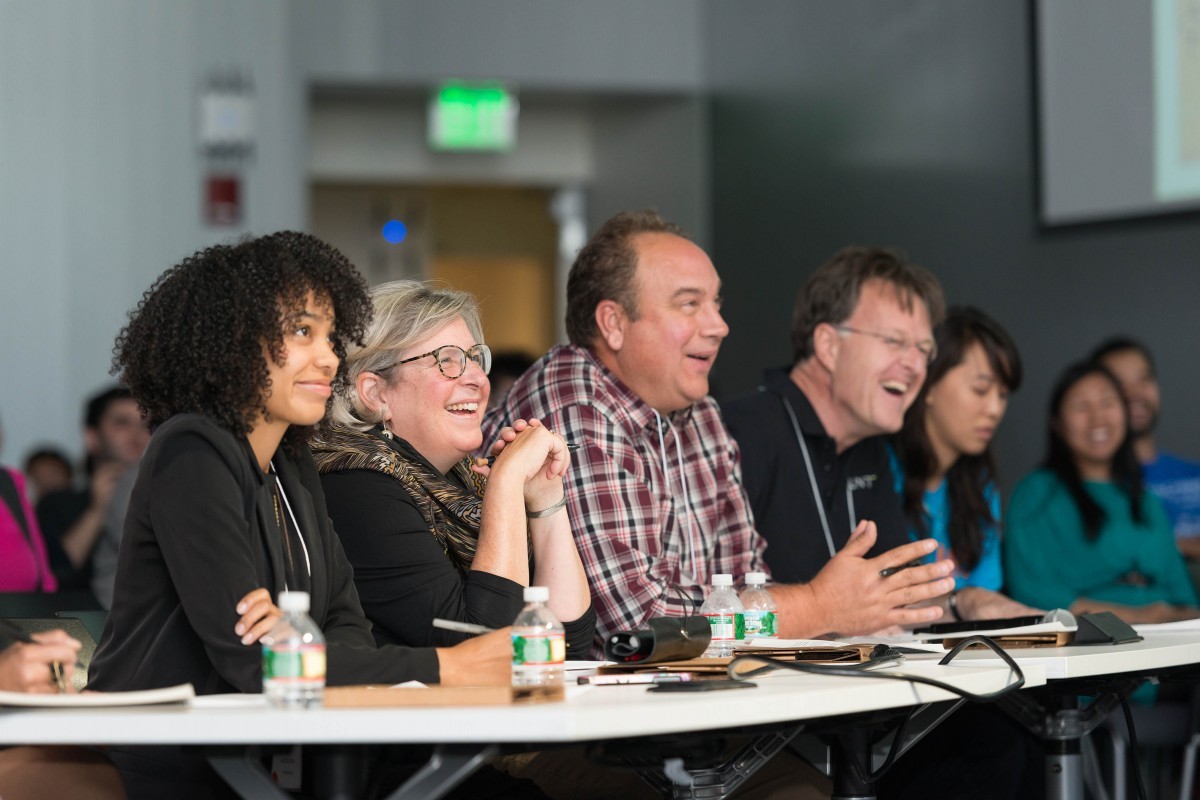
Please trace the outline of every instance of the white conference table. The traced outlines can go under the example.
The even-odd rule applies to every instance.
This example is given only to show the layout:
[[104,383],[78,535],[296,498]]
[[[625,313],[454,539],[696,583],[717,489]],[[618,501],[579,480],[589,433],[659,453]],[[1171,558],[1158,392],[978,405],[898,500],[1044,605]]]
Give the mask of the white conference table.
[[[905,682],[851,677],[788,674],[756,678],[757,688],[693,694],[650,694],[644,686],[570,686],[565,702],[507,706],[317,709],[289,711],[266,708],[260,696],[222,696],[199,698],[194,704],[96,709],[0,709],[0,744],[161,744],[211,747],[338,744],[415,744],[451,746],[440,755],[440,766],[421,771],[392,797],[438,797],[497,752],[497,745],[540,746],[766,726],[794,727],[793,737],[807,721],[909,707],[958,698],[939,688]],[[990,693],[1011,683],[1014,675],[1006,666],[947,666],[915,661],[890,670],[939,679],[971,693]],[[209,756],[215,767],[243,796],[284,796],[244,759]],[[1045,685],[1044,671],[1035,664],[1025,671],[1025,687]]]
[[[1141,632],[1144,640],[1120,645],[1093,645],[1008,650],[1009,654],[1025,669],[1041,668],[1053,693],[1040,702],[1031,695],[1021,694],[1003,702],[1006,709],[1042,738],[1046,745],[1047,797],[1053,800],[1083,800],[1082,738],[1100,724],[1122,695],[1129,692],[1138,676],[1159,677],[1175,668],[1200,664],[1200,631],[1170,632],[1146,630]],[[996,666],[1004,663],[990,651],[970,650],[957,655],[955,663]],[[1099,699],[1093,706],[1081,709],[1076,702],[1078,694],[1088,694],[1099,691]],[[1109,688],[1103,687],[1104,679],[1111,679]],[[1122,677],[1128,678],[1124,686],[1119,685]]]
[[[1007,651],[1023,666],[1042,666],[1047,681],[1080,679],[1128,672],[1159,671],[1175,667],[1200,663],[1200,632],[1181,633],[1145,632],[1143,640],[1126,644],[1023,649]],[[971,650],[961,653],[956,659],[957,663],[980,665],[1002,665],[1002,661],[988,651]]]

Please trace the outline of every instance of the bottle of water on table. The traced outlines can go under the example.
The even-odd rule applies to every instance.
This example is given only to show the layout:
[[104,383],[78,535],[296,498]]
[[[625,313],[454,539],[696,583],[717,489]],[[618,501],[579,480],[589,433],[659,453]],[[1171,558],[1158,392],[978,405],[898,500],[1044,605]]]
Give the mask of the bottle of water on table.
[[263,674],[263,691],[269,705],[280,708],[299,708],[318,707],[322,706],[326,672],[326,644],[322,632],[309,616],[310,600],[307,592],[292,591],[279,593],[278,605],[283,614],[271,631],[262,638]]
[[712,579],[712,588],[708,597],[702,605],[699,613],[707,617],[711,627],[711,642],[702,657],[731,657],[738,641],[744,638],[744,608],[733,588],[732,574],[713,574]]
[[564,628],[546,605],[549,598],[548,587],[532,586],[524,589],[523,597],[526,604],[514,622],[512,628],[512,686],[517,687],[538,687],[561,688],[563,684],[563,669],[565,658],[565,645]]
[[762,572],[752,572],[745,575],[746,587],[739,596],[744,608],[745,630],[745,639],[771,639],[778,638],[778,611],[777,606],[769,591],[765,588],[766,574]]

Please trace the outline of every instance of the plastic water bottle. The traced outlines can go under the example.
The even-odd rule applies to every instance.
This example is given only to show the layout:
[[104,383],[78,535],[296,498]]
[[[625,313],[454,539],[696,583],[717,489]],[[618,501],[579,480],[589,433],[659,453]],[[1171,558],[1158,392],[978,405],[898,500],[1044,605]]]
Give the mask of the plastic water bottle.
[[512,686],[517,687],[540,687],[561,688],[563,684],[563,669],[565,658],[565,640],[563,627],[546,605],[549,598],[548,587],[532,586],[524,589],[523,598],[527,604],[517,617],[512,626]]
[[753,572],[745,575],[746,588],[741,592],[740,599],[744,608],[745,628],[745,636],[747,640],[758,638],[763,639],[778,639],[778,611],[777,606],[769,591],[765,588],[766,574],[762,572]]
[[711,643],[704,653],[703,657],[731,657],[737,641],[744,638],[744,623],[743,606],[733,588],[732,574],[713,574],[712,579],[712,590],[700,609],[700,613],[708,618],[711,629]]
[[269,705],[280,708],[299,708],[318,707],[322,705],[326,673],[326,646],[323,634],[308,614],[310,601],[308,593],[294,591],[279,593],[278,605],[283,615],[269,633],[262,638],[263,671],[263,690]]

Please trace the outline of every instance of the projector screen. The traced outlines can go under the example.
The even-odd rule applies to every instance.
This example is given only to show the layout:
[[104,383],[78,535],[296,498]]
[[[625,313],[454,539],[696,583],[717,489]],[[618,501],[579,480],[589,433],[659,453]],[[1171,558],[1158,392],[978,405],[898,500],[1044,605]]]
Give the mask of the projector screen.
[[1200,0],[1038,0],[1036,10],[1041,220],[1047,225],[1058,225],[1200,209]]

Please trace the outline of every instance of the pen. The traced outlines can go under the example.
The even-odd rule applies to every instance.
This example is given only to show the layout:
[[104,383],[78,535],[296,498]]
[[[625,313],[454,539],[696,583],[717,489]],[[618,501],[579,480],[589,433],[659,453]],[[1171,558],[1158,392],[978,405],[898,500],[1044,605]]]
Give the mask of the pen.
[[[474,464],[477,466],[493,466],[498,456],[492,455],[492,456],[474,458]],[[571,443],[566,445],[568,452],[574,452],[580,449],[580,445]]]
[[670,683],[691,681],[693,676],[688,672],[671,672],[665,673],[659,672],[657,673],[609,674],[602,675],[580,676],[577,680],[580,685],[620,685]]
[[918,566],[922,563],[918,559],[898,566],[886,568],[880,571],[880,576],[885,578],[907,568]]
[[[62,662],[55,660],[49,664],[50,671],[52,680],[60,694],[68,691]],[[22,629],[10,623],[4,622],[0,629],[15,640],[25,644],[40,644]]]
[[432,619],[432,627],[469,634],[485,634],[494,631],[495,629],[476,624],[438,618]]

